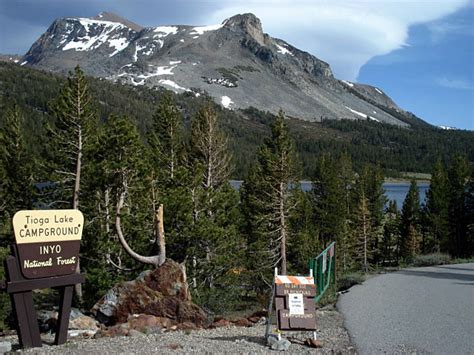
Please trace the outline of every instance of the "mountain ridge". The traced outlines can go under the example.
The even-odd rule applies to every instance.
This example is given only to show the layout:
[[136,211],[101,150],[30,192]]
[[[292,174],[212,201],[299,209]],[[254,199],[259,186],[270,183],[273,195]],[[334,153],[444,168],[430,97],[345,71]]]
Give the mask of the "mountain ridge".
[[205,92],[224,107],[231,109],[254,107],[275,113],[282,108],[288,116],[317,122],[326,119],[364,119],[404,126],[410,126],[413,116],[400,108],[381,90],[371,86],[335,79],[329,64],[281,39],[274,38],[263,32],[262,22],[254,15],[249,13],[236,15],[224,20],[221,24],[208,26],[172,25],[153,27],[143,27],[112,13],[102,13],[92,18],[65,18],[56,20],[21,59],[20,64],[57,72],[66,73],[76,65],[80,65],[86,74],[129,85],[161,86],[176,92],[190,92],[197,96]]

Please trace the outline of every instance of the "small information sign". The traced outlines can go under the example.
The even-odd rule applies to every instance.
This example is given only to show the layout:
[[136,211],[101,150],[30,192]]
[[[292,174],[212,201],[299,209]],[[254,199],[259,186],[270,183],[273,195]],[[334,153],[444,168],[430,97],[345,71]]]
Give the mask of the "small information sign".
[[304,313],[304,309],[303,294],[299,293],[289,294],[289,313],[291,316],[296,315],[303,315]]

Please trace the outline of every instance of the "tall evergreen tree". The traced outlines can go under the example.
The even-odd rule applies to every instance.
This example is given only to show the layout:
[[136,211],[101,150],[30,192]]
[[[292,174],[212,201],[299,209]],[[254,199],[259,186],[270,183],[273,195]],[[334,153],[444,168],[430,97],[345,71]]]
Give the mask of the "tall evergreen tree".
[[384,217],[383,237],[380,249],[381,262],[384,265],[398,264],[399,260],[398,259],[400,252],[400,214],[398,210],[396,201],[392,200],[389,204],[385,212]]
[[208,102],[199,109],[191,120],[190,163],[194,176],[190,180],[190,193],[193,209],[193,221],[190,233],[191,238],[192,270],[193,275],[197,277],[197,282],[203,281],[206,286],[212,287],[226,271],[233,267],[236,260],[235,253],[238,243],[237,226],[232,219],[238,219],[237,199],[238,195],[236,191],[230,187],[228,179],[232,171],[231,160],[227,144],[227,138],[220,127],[219,116],[210,103]]
[[17,106],[15,105],[7,109],[3,115],[0,127],[0,213],[1,217],[0,222],[0,246],[11,240],[12,231],[10,228],[10,222],[13,216],[18,210],[31,208],[33,201],[33,162],[26,148],[26,144],[24,136],[23,118]]
[[286,249],[290,236],[289,214],[295,206],[293,191],[299,180],[296,172],[294,144],[289,135],[289,131],[282,110],[271,124],[271,137],[266,139],[257,154],[257,165],[250,173],[244,187],[244,195],[247,212],[254,215],[248,218],[255,223],[250,233],[252,259],[258,264],[250,266],[264,272],[279,265],[281,274],[287,274],[287,253]]
[[372,218],[369,207],[369,201],[365,194],[365,190],[363,186],[359,186],[363,184],[360,181],[357,195],[357,206],[354,212],[353,222],[354,234],[354,261],[356,262],[360,269],[367,273],[369,269],[369,262],[374,252],[373,247],[373,240],[375,236],[372,227],[371,218]]
[[347,192],[341,184],[338,173],[337,164],[329,155],[323,155],[318,162],[313,179],[312,197],[313,201],[314,219],[319,232],[319,238],[325,246],[333,240],[339,241],[343,231],[347,213]]
[[472,169],[467,188],[466,207],[466,215],[467,237],[467,247],[466,256],[470,256],[474,255],[474,169]]
[[461,156],[456,156],[453,160],[448,171],[449,189],[449,204],[448,208],[449,224],[449,236],[448,247],[450,254],[457,257],[462,256],[466,256],[467,249],[467,226],[466,221],[467,213],[466,209],[467,187],[470,175],[469,166],[467,160]]
[[416,181],[412,179],[409,190],[402,207],[401,220],[401,227],[400,231],[401,237],[401,242],[400,253],[402,258],[409,258],[413,257],[419,253],[420,236],[419,229],[420,202],[418,189]]
[[161,174],[160,184],[166,183],[174,180],[176,176],[176,171],[182,162],[183,142],[184,144],[183,133],[183,118],[171,93],[167,91],[160,99],[156,112],[153,116],[152,125],[152,130],[148,137],[148,141],[152,149],[153,160],[157,168],[157,173]]
[[383,236],[383,215],[384,207],[387,201],[383,187],[384,177],[380,167],[373,167],[365,166],[362,172],[365,189],[365,195],[367,199],[369,212],[370,212],[370,220],[371,230],[373,234],[373,238],[371,240],[370,250],[372,251],[371,263],[377,264],[381,258],[380,253],[380,246]]
[[125,251],[120,243],[116,223],[117,213],[120,213],[121,230],[132,249],[142,254],[149,254],[157,242],[153,237],[153,223],[152,218],[154,214],[150,189],[151,184],[150,171],[146,150],[133,123],[126,117],[112,116],[107,121],[104,126],[94,150],[96,165],[88,164],[89,172],[84,188],[87,198],[82,204],[89,218],[89,226],[85,229],[83,240],[84,266],[87,271],[88,283],[86,296],[90,298],[102,293],[115,282],[128,275],[137,265]]
[[96,128],[96,112],[93,107],[92,98],[89,91],[87,82],[81,69],[77,66],[69,76],[59,95],[52,104],[55,120],[53,125],[48,127],[48,131],[50,139],[50,151],[52,155],[52,172],[51,177],[61,190],[63,198],[70,198],[70,202],[60,201],[55,201],[56,207],[68,207],[74,209],[79,209],[81,177],[82,169],[84,162],[84,156]]
[[[84,156],[94,135],[96,124],[96,113],[93,107],[92,100],[85,77],[78,65],[69,76],[59,95],[52,104],[55,120],[52,126],[47,127],[50,140],[49,152],[53,155],[49,161],[50,172],[49,177],[56,186],[58,192],[51,204],[55,208],[65,208],[79,209],[81,189],[81,178],[84,162]],[[82,302],[83,297],[81,283],[75,287],[79,301]],[[78,261],[77,270],[80,271],[80,265]]]
[[445,166],[440,159],[439,159],[435,165],[431,177],[430,186],[426,194],[426,204],[425,209],[426,217],[426,221],[430,237],[427,243],[426,251],[436,252],[447,251],[448,237],[448,231],[449,223],[448,219],[449,191],[448,178]]

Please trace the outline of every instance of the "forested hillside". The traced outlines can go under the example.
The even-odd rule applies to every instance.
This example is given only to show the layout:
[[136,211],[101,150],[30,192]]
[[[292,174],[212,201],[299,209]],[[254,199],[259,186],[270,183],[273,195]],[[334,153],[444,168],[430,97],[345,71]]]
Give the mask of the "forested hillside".
[[[314,171],[318,156],[323,152],[333,154],[345,152],[351,157],[356,170],[360,170],[365,164],[379,165],[387,175],[396,176],[398,172],[408,171],[429,173],[433,164],[439,158],[448,162],[456,152],[465,155],[470,162],[474,161],[474,131],[442,130],[420,122],[415,119],[409,123],[417,123],[410,129],[364,120],[325,120],[321,123],[315,123],[289,118],[288,124],[301,160],[302,178],[310,178]],[[61,85],[65,79],[58,75],[22,67],[8,63],[0,63],[0,110],[5,110],[7,106],[16,103],[25,116],[25,133],[28,138],[28,151],[34,155],[41,155],[45,146],[41,141],[44,137],[44,124],[52,119],[48,104],[58,93]],[[127,115],[136,125],[143,139],[151,126],[152,116],[159,99],[164,91],[138,87],[117,85],[104,80],[89,78],[90,87],[101,121],[105,120],[110,114]],[[232,178],[241,179],[245,176],[259,146],[270,133],[269,122],[273,119],[273,115],[251,108],[244,110],[231,111],[214,104],[214,108],[218,113],[223,129],[229,137],[229,145],[234,157]],[[184,116],[186,131],[189,132],[189,119],[206,98],[204,94],[197,98],[192,92],[174,96]]]
[[[284,274],[307,273],[308,261],[332,241],[337,243],[337,269],[339,273],[360,272],[387,265],[399,265],[433,253],[444,253],[442,257],[472,257],[474,249],[474,171],[466,153],[472,154],[472,132],[447,132],[422,128],[404,129],[364,122],[325,122],[318,124],[286,119],[282,110],[275,116],[250,109],[240,112],[224,110],[202,95],[198,97],[120,86],[86,78],[78,66],[67,79],[10,65],[1,65],[2,104],[0,131],[0,255],[3,259],[12,240],[11,219],[18,210],[44,208],[81,210],[85,218],[81,250],[81,267],[87,276],[84,293],[77,289],[78,303],[87,309],[116,282],[133,278],[145,267],[137,256],[153,256],[164,250],[161,226],[156,220],[163,220],[166,232],[166,257],[185,264],[194,301],[217,313],[266,298],[275,266]],[[383,188],[384,174],[383,169],[401,167],[433,173],[426,203],[421,207],[415,180],[400,211],[392,200],[388,207]],[[309,177],[314,188],[306,193],[298,187],[302,177]],[[230,186],[229,178],[243,176],[244,181],[239,192]],[[6,295],[0,296],[0,325],[7,312]],[[157,217],[160,205],[164,205],[164,218]],[[442,146],[434,146],[429,137]],[[419,163],[428,167],[415,169]]]

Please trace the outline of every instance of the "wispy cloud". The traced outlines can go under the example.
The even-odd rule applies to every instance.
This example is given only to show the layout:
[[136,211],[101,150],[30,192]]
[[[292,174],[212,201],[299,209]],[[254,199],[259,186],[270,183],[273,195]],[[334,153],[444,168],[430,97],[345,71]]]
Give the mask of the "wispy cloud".
[[468,5],[470,0],[460,0],[442,1],[434,0],[402,1],[358,0],[349,1],[331,0],[282,0],[270,2],[261,0],[249,1],[225,1],[210,17],[206,15],[207,21],[212,20],[216,22],[238,13],[252,12],[262,20],[264,31],[273,36],[280,37],[330,63],[336,75],[341,79],[355,80],[361,67],[374,56],[384,55],[405,45],[407,40],[409,27],[416,24],[431,22],[444,17]]
[[437,43],[444,39],[448,38],[453,35],[464,35],[474,37],[474,27],[471,23],[467,23],[463,21],[453,22],[435,21],[435,22],[428,24],[427,27],[430,32],[432,42]]
[[474,90],[474,84],[473,82],[466,79],[454,78],[441,77],[435,79],[435,83],[439,86],[451,89],[464,90]]

